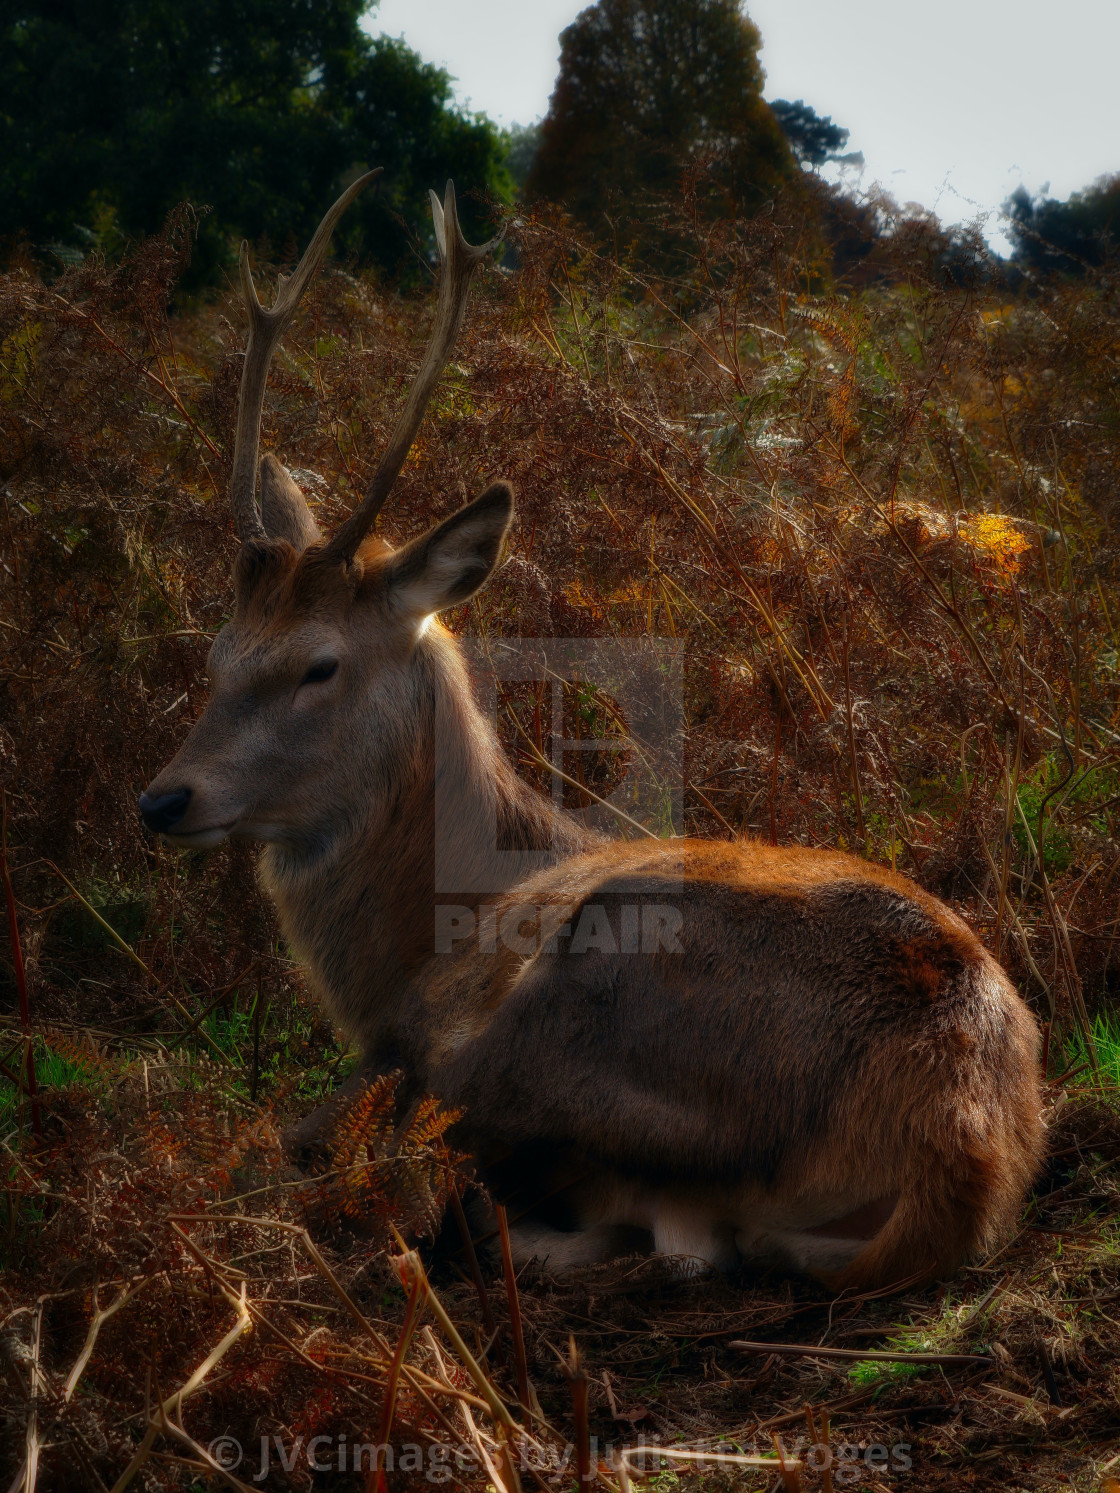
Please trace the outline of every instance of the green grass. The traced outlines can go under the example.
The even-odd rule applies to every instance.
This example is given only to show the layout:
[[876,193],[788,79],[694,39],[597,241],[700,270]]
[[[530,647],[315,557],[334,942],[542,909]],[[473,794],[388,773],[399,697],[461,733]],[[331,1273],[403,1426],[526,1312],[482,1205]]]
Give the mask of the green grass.
[[[282,1016],[267,1001],[261,1015],[258,1097],[263,1097],[277,1080],[299,1074],[293,1097],[300,1102],[317,1103],[349,1076],[358,1061],[357,1051],[333,1043],[326,1048],[312,1041],[314,1024],[312,1007],[300,1001]],[[248,1096],[251,1085],[254,1039],[254,1008],[258,994],[251,990],[241,1005],[236,994],[229,1007],[218,1007],[203,1021],[203,1029],[237,1072],[231,1076],[232,1088]],[[183,1045],[185,1051],[206,1053],[207,1047],[193,1040]]]
[[[1077,812],[1076,817],[1094,834],[1106,836],[1110,833],[1109,817],[1105,809],[1096,810],[1097,803],[1103,805],[1118,792],[1117,774],[1101,767],[1075,775],[1064,788],[1060,786],[1066,780],[1069,768],[1064,755],[1054,752],[1022,779],[1019,786],[1018,801],[1030,828],[1030,834],[1037,839],[1039,811],[1049,795],[1044,846],[1045,863],[1049,873],[1060,873],[1068,868],[1077,853],[1074,839],[1063,825],[1052,821],[1051,815],[1068,804]],[[1029,855],[1027,834],[1021,821],[1016,817],[1012,830],[1023,858]]]
[[[78,1086],[95,1086],[98,1080],[88,1069],[53,1050],[38,1038],[32,1040],[37,1089],[41,1092],[49,1089],[58,1090]],[[5,1132],[21,1123],[20,1114],[22,1109],[22,1121],[25,1125],[29,1119],[26,1096],[4,1077],[0,1077],[0,1131]],[[14,1072],[20,1072],[23,1065],[23,1048],[8,1059],[8,1065]]]
[[890,1384],[909,1379],[929,1371],[931,1364],[913,1364],[902,1362],[886,1362],[878,1360],[864,1360],[853,1365],[849,1372],[848,1376],[856,1387],[862,1388],[874,1386],[884,1387]]
[[1092,1035],[1099,1066],[1099,1078],[1095,1079],[1091,1069],[1087,1045],[1081,1033],[1074,1030],[1067,1039],[1063,1051],[1063,1070],[1084,1069],[1072,1077],[1070,1087],[1102,1089],[1112,1097],[1120,1099],[1120,1011],[1101,1011],[1093,1020]]
[[[314,1107],[349,1076],[358,1061],[357,1051],[332,1041],[324,1046],[310,1003],[296,1000],[279,1008],[267,1000],[261,1018],[257,1099],[264,1099],[283,1081],[293,1106]],[[218,1007],[207,1015],[201,1026],[213,1047],[198,1032],[174,1046],[170,1057],[180,1059],[203,1058],[213,1062],[216,1048],[229,1066],[229,1087],[247,1099],[252,1087],[255,989],[238,1001],[236,994],[228,1007]],[[68,1056],[54,1049],[49,1038],[35,1037],[33,1044],[37,1089],[43,1094],[77,1088],[111,1094],[112,1080],[98,1072],[96,1060],[83,1064],[80,1053]],[[30,1113],[25,1092],[0,1074],[0,1135],[30,1126]],[[23,1049],[14,1032],[0,1047],[0,1055],[14,1048],[6,1063],[17,1074],[23,1064]],[[122,1048],[109,1061],[123,1069],[151,1053]]]
[[[928,1363],[891,1362],[873,1359],[856,1362],[848,1372],[849,1379],[859,1388],[873,1387],[884,1388],[929,1372],[935,1366]],[[948,1351],[947,1345],[957,1333],[959,1325],[955,1317],[949,1313],[947,1301],[946,1308],[939,1330],[920,1332],[903,1332],[887,1339],[887,1350],[905,1353]]]

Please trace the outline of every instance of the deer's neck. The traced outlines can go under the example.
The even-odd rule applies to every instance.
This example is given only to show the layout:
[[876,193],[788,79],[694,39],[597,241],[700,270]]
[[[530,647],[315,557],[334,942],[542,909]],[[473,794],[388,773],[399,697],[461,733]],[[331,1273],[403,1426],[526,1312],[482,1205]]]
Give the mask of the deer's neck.
[[419,650],[404,681],[408,709],[401,711],[396,741],[390,723],[377,722],[382,745],[361,792],[362,809],[324,852],[311,856],[270,844],[261,859],[262,879],[277,905],[284,933],[297,957],[306,964],[313,987],[337,1021],[376,1064],[422,1070],[427,1039],[415,1022],[422,992],[437,959],[436,931],[448,908],[475,911],[531,871],[571,856],[594,838],[515,776],[491,727],[478,710],[459,654],[450,638],[436,636]]

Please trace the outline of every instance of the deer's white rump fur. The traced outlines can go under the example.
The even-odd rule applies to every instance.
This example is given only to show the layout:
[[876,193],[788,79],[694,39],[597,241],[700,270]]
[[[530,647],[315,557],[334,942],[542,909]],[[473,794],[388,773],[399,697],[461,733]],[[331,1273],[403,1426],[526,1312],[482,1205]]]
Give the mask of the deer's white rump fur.
[[[687,840],[627,843],[599,838],[537,796],[513,771],[476,705],[458,644],[433,616],[475,594],[497,566],[513,515],[512,492],[501,483],[398,551],[367,532],[405,456],[456,333],[479,252],[462,241],[450,190],[437,221],[445,263],[436,326],[413,393],[365,500],[331,542],[323,542],[299,490],[273,456],[260,465],[260,512],[254,495],[257,433],[270,353],[327,242],[322,230],[270,313],[262,311],[243,268],[253,332],[244,372],[232,495],[242,545],[235,569],[235,612],[211,650],[212,700],[177,755],[140,799],[148,825],[182,846],[209,846],[231,835],[262,841],[261,876],[320,999],[363,1049],[363,1073],[403,1069],[411,1091],[433,1090],[464,1110],[463,1133],[493,1191],[511,1199],[517,1253],[562,1269],[638,1247],[725,1269],[741,1259],[777,1263],[862,1289],[949,1269],[1009,1229],[1041,1154],[1037,1028],[1002,970],[954,912],[901,875],[836,852]],[[528,928],[521,947],[466,937],[436,948],[441,907],[474,917],[483,899]],[[436,721],[455,747],[439,754],[439,804],[451,806],[451,877],[463,891],[435,894]],[[613,928],[670,927],[672,936],[595,938],[580,952],[571,931],[589,909]],[[497,848],[532,852],[538,870],[486,899],[469,887],[502,885]]]

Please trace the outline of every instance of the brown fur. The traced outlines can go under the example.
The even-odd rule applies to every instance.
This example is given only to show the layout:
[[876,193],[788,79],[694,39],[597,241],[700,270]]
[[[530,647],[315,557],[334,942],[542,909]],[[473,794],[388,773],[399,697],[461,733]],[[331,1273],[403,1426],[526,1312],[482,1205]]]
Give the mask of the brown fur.
[[[236,613],[213,647],[214,699],[151,794],[191,788],[190,806],[170,838],[197,846],[234,834],[265,841],[260,870],[293,948],[332,1015],[362,1046],[366,1071],[404,1066],[414,1088],[433,1088],[466,1111],[465,1127],[481,1166],[529,1210],[518,1248],[574,1264],[641,1232],[658,1248],[724,1265],[738,1257],[798,1264],[836,1285],[864,1288],[949,1269],[1009,1230],[1041,1152],[1036,1026],[1003,972],[959,917],[902,875],[838,852],[698,841],[604,842],[552,808],[517,778],[476,706],[456,642],[429,614],[475,591],[495,566],[511,512],[508,491],[496,488],[402,551],[369,540],[351,564],[335,564],[314,539],[299,553],[288,537],[245,544],[236,565]],[[551,908],[601,906],[618,927],[625,908],[673,908],[680,918],[679,947],[631,954],[599,948],[482,952],[472,939],[445,955],[435,952],[433,913],[440,902],[476,908],[483,902]],[[434,890],[436,729],[454,746],[440,768],[442,801],[454,804],[453,871],[463,887],[494,883],[492,826],[535,867],[497,896]],[[271,474],[273,521],[285,535],[310,535],[288,487]],[[300,682],[327,654],[338,670],[328,683]]]

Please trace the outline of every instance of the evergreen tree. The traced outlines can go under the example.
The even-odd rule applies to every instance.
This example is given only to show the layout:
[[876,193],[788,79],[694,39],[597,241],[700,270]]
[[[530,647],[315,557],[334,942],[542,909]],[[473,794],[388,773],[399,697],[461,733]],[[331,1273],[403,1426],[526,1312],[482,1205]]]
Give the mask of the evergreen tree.
[[830,161],[863,161],[860,153],[842,154],[850,133],[847,129],[834,124],[830,116],[821,116],[801,99],[791,102],[780,99],[772,102],[770,106],[797,159],[801,164],[816,168]]
[[527,188],[528,194],[560,202],[595,231],[605,231],[607,217],[646,217],[657,199],[673,193],[683,168],[691,162],[711,161],[723,200],[721,210],[750,211],[771,196],[793,169],[793,159],[781,130],[762,96],[763,73],[757,56],[761,37],[736,0],[597,0],[562,33],[560,69]]

